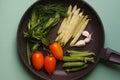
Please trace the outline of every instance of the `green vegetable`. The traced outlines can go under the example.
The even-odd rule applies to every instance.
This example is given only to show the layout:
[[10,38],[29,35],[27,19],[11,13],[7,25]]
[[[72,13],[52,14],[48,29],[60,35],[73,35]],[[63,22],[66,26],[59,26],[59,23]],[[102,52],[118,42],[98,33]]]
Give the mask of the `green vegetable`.
[[27,43],[27,54],[28,64],[32,65],[31,64],[31,52],[30,45],[31,44]]
[[95,63],[94,62],[96,61],[94,59],[95,53],[87,51],[79,51],[71,50],[67,50],[67,53],[69,53],[69,56],[63,56],[62,60],[64,61],[63,66],[64,69],[65,67],[65,71],[68,72],[77,71],[85,68],[88,67],[89,62]]
[[34,51],[36,51],[38,49],[39,45],[39,43],[35,43],[37,44],[34,44],[31,50]]
[[95,53],[94,52],[84,51],[76,51],[72,50],[67,50],[67,52],[71,54],[68,55],[73,56],[93,56],[91,55],[95,56]]
[[63,59],[61,60],[66,61],[83,61],[84,59],[84,57],[75,57],[67,56],[63,56]]
[[89,62],[95,63],[94,62],[96,61],[94,59],[95,53],[87,51],[78,51],[72,50],[68,50],[66,51],[70,54],[67,56],[63,56],[62,60],[64,61],[63,66],[64,69],[65,67],[65,71],[68,72],[77,71],[88,67]]
[[94,64],[95,61],[93,57],[84,57],[84,61],[85,63],[89,62],[93,62]]
[[63,59],[61,60],[66,61],[82,61],[86,63],[89,62],[94,62],[94,58],[92,57],[87,57],[75,56],[76,57],[72,56],[63,56]]
[[35,51],[36,49],[37,51],[40,45],[47,46],[51,43],[50,42],[48,38],[48,35],[52,28],[56,26],[59,21],[61,17],[66,17],[67,15],[67,11],[65,7],[63,5],[59,4],[55,3],[57,4],[48,3],[50,4],[44,5],[38,5],[34,6],[31,12],[31,15],[29,19],[27,25],[28,23],[27,27],[27,31],[24,32],[24,36],[27,41],[28,44],[30,44],[30,46],[27,46],[27,50],[28,62],[30,63],[29,57],[30,59],[29,53]]
[[80,70],[85,68],[88,67],[88,64],[84,64],[84,65],[79,67],[69,68],[65,69],[66,72],[71,72]]
[[82,66],[86,63],[82,62],[65,62],[63,65],[63,67],[73,67]]
[[57,12],[54,17],[49,19],[47,23],[44,25],[43,30],[45,30],[49,28],[49,26],[53,27],[54,26],[58,23],[60,19],[60,16]]
[[48,40],[47,36],[52,28],[58,23],[61,17],[65,17],[67,15],[66,11],[67,12],[65,8],[60,4],[47,4],[46,6],[42,5],[36,5],[33,9],[31,14],[31,18],[29,19],[28,26],[28,31],[24,32],[24,37],[28,39],[30,39],[28,40],[34,43],[37,43],[42,44],[48,46],[49,44],[49,38]]

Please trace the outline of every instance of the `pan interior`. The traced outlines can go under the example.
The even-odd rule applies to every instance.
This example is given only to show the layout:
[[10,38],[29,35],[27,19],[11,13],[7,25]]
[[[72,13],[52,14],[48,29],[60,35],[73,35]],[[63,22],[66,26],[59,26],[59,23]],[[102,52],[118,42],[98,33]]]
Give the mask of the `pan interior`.
[[[92,7],[82,0],[76,1],[78,0],[42,0],[44,1],[40,0],[38,1],[31,6],[25,13],[22,18],[19,25],[17,35],[18,51],[21,59],[24,64],[28,69],[29,70],[37,76],[43,78],[47,80],[74,80],[82,77],[89,73],[92,69],[93,70],[97,62],[99,61],[101,49],[103,48],[104,42],[104,33],[103,26],[99,17],[95,11],[94,11]],[[91,33],[93,33],[92,37],[92,41],[89,43],[84,47],[79,48],[73,47],[69,47],[68,43],[64,48],[64,50],[68,49],[72,49],[81,51],[88,50],[96,53],[95,59],[95,63],[90,63],[88,68],[75,72],[66,73],[62,68],[62,62],[60,61],[57,62],[57,64],[55,72],[54,71],[53,75],[48,75],[44,69],[43,69],[40,71],[36,71],[33,67],[28,64],[26,54],[26,42],[23,35],[23,32],[26,31],[27,27],[27,23],[29,18],[30,18],[31,11],[33,7],[37,4],[47,4],[51,2],[56,3],[61,3],[65,5],[67,8],[69,4],[75,5],[75,4],[79,5],[77,6],[84,10],[85,14],[90,15],[88,16],[92,19],[91,20],[88,25],[86,29],[87,30]],[[60,25],[60,23],[53,29],[52,30],[49,35],[50,40],[55,40],[56,36],[57,36],[57,32]]]

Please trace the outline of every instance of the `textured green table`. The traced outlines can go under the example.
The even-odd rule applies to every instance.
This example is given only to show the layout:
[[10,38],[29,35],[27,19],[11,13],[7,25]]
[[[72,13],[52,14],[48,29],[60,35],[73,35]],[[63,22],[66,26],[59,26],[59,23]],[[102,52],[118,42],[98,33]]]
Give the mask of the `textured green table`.
[[[0,0],[0,80],[36,80],[35,77],[31,76],[25,69],[22,64],[19,58],[17,51],[16,38],[16,34],[19,22],[22,16],[28,7],[36,1],[37,0]],[[120,11],[119,7],[120,3],[120,0],[86,0],[97,12],[101,18],[102,21],[104,26],[105,32],[105,48],[108,47],[109,47],[119,52],[120,52]],[[89,75],[85,77],[85,80],[120,80],[120,66],[117,65],[107,64],[100,62],[96,67]]]

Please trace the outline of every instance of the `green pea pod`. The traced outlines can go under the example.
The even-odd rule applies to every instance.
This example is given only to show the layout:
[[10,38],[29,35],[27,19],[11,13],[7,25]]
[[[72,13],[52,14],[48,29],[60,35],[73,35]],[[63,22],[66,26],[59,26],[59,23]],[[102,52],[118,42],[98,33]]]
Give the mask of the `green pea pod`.
[[69,72],[78,71],[88,67],[88,64],[84,64],[84,65],[80,67],[68,68],[64,70],[67,72]]
[[66,61],[83,61],[84,59],[84,57],[80,57],[68,56],[63,56],[63,59],[61,60]]
[[68,50],[66,51],[71,54],[68,55],[73,56],[83,56],[81,57],[88,56],[93,56],[91,55],[95,56],[95,53],[94,52],[84,51],[76,51],[72,50]]
[[76,67],[79,66],[77,67],[84,65],[86,63],[82,62],[65,62],[63,65],[64,69],[66,67]]
[[84,57],[84,61],[85,63],[90,62],[94,63],[95,62],[94,57]]
[[79,57],[73,56],[63,56],[62,60],[65,61],[70,61],[68,62],[72,61],[70,62],[77,61],[82,61],[86,63],[89,62],[93,62],[94,64],[95,60],[94,62],[94,57],[85,57],[77,56]]

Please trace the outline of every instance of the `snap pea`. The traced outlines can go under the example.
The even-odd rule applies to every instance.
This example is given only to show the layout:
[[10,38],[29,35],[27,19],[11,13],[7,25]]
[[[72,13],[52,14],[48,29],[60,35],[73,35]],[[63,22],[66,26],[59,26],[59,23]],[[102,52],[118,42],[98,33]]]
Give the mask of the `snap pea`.
[[73,56],[93,56],[91,55],[95,56],[95,53],[94,52],[84,51],[76,51],[72,50],[67,50],[67,52],[71,54],[68,55]]
[[65,62],[62,66],[64,67],[62,68],[69,67],[76,67],[79,66],[77,67],[84,65],[86,63],[82,62]]
[[84,59],[84,57],[76,57],[72,56],[74,57],[70,56],[63,56],[63,59],[61,60],[66,61],[83,61]]
[[62,66],[65,70],[67,72],[77,71],[85,68],[88,67],[89,63],[87,62],[91,62],[94,63],[95,62],[94,58],[95,54],[94,52],[86,51],[79,51],[71,50],[67,50],[67,54],[68,53],[70,54],[67,56],[63,56],[62,60],[64,61],[63,65]]
[[80,67],[68,68],[64,70],[67,72],[69,72],[78,71],[87,67],[88,67],[88,64],[84,64],[84,65]]
[[61,60],[66,61],[82,61],[86,63],[89,62],[94,62],[94,58],[92,57],[83,57],[79,56],[81,57],[69,56],[63,56],[63,59]]
[[89,62],[93,62],[94,64],[95,61],[93,57],[85,57],[84,60],[85,63]]
[[67,50],[68,53],[79,53],[77,54],[82,53],[88,53],[90,51],[79,51],[71,50]]

